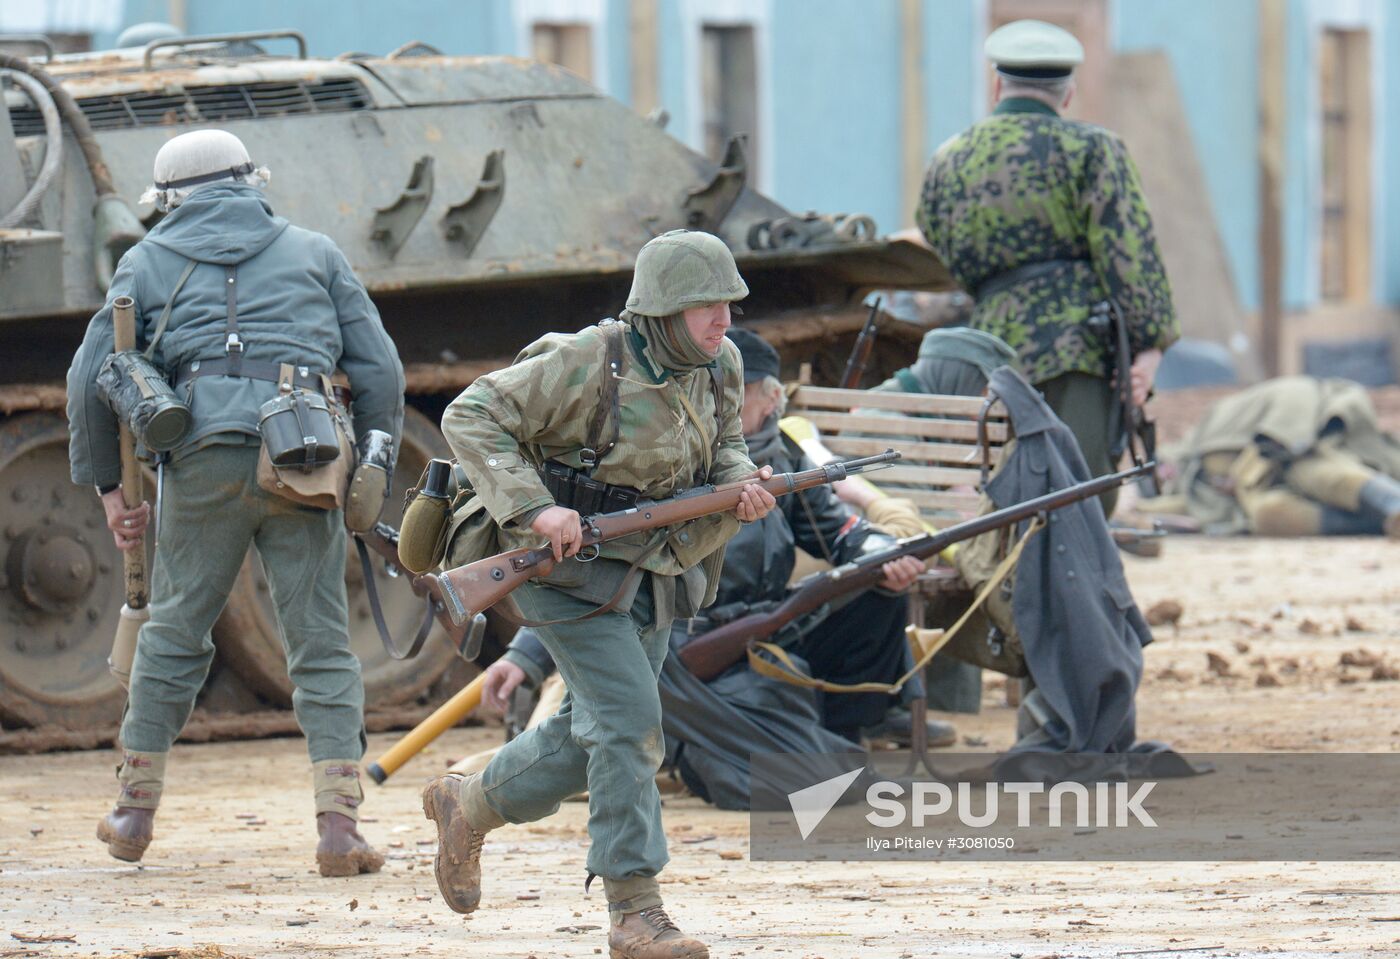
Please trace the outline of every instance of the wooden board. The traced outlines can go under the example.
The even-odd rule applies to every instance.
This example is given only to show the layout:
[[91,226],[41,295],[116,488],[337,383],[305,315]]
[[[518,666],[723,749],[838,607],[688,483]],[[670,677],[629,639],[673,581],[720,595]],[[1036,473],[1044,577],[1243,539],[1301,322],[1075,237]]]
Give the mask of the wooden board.
[[1258,336],[1247,328],[1224,243],[1218,229],[1197,150],[1168,55],[1161,50],[1114,55],[1109,71],[1108,126],[1122,137],[1137,164],[1166,267],[1183,336],[1207,340],[1229,347],[1233,338],[1242,333],[1250,335],[1256,346],[1244,357],[1236,359],[1245,380],[1259,377]]
[[[833,436],[823,440],[825,446],[833,452],[849,457],[877,455],[892,446],[902,454],[901,464],[924,463],[942,463],[980,467],[983,459],[982,446],[974,443],[955,444],[905,441],[898,437],[848,438],[841,436]],[[995,464],[1000,457],[1000,447],[994,447],[990,452],[990,462]]]
[[[874,434],[895,437],[902,436],[976,442],[978,438],[978,425],[975,421],[849,414],[790,407],[787,414],[808,419],[822,434],[824,439],[846,434]],[[1003,422],[988,422],[988,437],[995,444],[1001,444],[1007,439],[1008,431]]]
[[[983,398],[926,394],[889,393],[802,386],[790,397],[789,406],[792,411],[808,408],[822,408],[848,411],[855,408],[885,409],[910,414],[923,414],[934,413],[978,418],[985,402]],[[1004,410],[998,405],[989,416],[990,420],[1005,420]]]

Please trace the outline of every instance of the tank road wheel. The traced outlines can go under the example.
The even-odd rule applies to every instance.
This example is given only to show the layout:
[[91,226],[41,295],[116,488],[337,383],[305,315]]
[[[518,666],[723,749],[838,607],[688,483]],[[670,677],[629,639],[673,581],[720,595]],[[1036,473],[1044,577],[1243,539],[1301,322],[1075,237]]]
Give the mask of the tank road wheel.
[[[215,627],[214,638],[222,656],[254,690],[278,704],[289,705],[291,692],[269,587],[256,555],[251,550],[223,615]],[[456,655],[442,638],[438,626],[415,659],[396,662],[385,653],[374,624],[358,558],[352,542],[347,538],[346,584],[349,603],[351,645],[361,662],[367,706],[386,706],[406,702],[422,694],[444,673]],[[430,458],[450,456],[440,431],[424,416],[411,408],[406,410],[403,439],[392,490],[381,520],[399,526],[404,492],[417,481]],[[396,640],[403,643],[416,632],[424,608],[403,577],[390,577],[378,559],[372,560],[385,619]]]
[[0,718],[9,724],[81,729],[115,723],[120,717],[124,694],[106,665],[124,597],[122,562],[106,526],[102,505],[90,488],[75,486],[70,480],[67,421],[57,413],[35,412],[17,415],[0,423]]

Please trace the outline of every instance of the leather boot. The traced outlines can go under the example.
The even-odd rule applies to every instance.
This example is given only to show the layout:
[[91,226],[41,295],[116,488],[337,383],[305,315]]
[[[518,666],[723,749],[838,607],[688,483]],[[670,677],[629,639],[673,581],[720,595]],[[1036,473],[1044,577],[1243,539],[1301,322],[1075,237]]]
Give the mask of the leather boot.
[[1385,475],[1376,475],[1363,485],[1359,493],[1359,500],[1362,510],[1370,511],[1381,519],[1385,536],[1394,539],[1400,539],[1400,482]]
[[610,959],[709,959],[709,950],[705,944],[680,932],[660,904],[634,912],[612,912],[609,935]]
[[154,815],[161,798],[168,754],[125,749],[122,764],[117,770],[117,778],[121,788],[113,809],[98,823],[97,838],[107,844],[111,856],[123,861],[138,863],[152,840]]
[[332,812],[317,813],[316,820],[319,839],[316,854],[316,858],[320,873],[323,877],[341,877],[378,872],[385,862],[384,857],[372,848],[358,832],[355,821],[343,814]]
[[[911,710],[897,705],[889,710],[881,724],[862,731],[867,739],[887,739],[901,747],[907,748],[912,744],[913,724]],[[935,719],[926,719],[927,735],[927,744],[929,748],[941,748],[954,745],[957,741],[958,733],[953,723]]]
[[462,788],[468,777],[450,773],[433,781],[423,790],[422,799],[425,818],[435,822],[438,833],[438,847],[434,862],[435,877],[444,900],[453,911],[465,914],[476,910],[480,900],[480,856],[487,830],[500,823],[481,823],[486,828],[476,828],[469,819],[462,798]]
[[139,862],[153,838],[154,809],[123,806],[118,805],[99,822],[97,829],[97,839],[106,843],[110,854],[117,859],[129,862]]

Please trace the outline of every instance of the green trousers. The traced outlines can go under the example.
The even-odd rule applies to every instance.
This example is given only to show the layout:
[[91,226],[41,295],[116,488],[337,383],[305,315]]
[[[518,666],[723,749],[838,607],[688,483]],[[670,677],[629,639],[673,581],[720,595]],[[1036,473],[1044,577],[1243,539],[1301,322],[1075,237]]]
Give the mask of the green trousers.
[[[655,775],[661,764],[664,748],[657,678],[667,651],[670,625],[652,622],[653,597],[650,583],[645,580],[629,613],[611,612],[589,620],[538,628],[538,635],[555,662],[568,691],[556,714],[505,745],[484,770],[479,784],[490,807],[508,823],[536,821],[555,813],[564,799],[587,789],[589,796],[589,835],[588,871],[603,878],[611,904],[631,899],[638,909],[653,903],[657,875],[669,860]],[[522,612],[531,620],[544,621],[582,615],[594,607],[547,586],[526,585],[513,593]]]
[[358,660],[349,648],[347,603],[344,583],[345,535],[341,511],[313,510],[261,491],[256,482],[257,446],[213,445],[194,452],[167,467],[152,584],[151,619],[141,629],[131,677],[128,710],[122,726],[122,743],[127,749],[155,753],[167,752],[188,719],[215,652],[208,633],[226,603],[250,544],[256,546],[270,584],[286,653],[296,719],[307,737],[311,761],[357,760],[364,754],[363,691]]
[[[1110,381],[1102,377],[1077,372],[1067,373],[1038,384],[1049,406],[1074,434],[1092,476],[1096,477],[1115,472],[1118,466],[1110,457],[1110,446],[1113,438],[1109,436],[1110,419],[1116,398]],[[1106,517],[1112,518],[1119,492],[1115,489],[1102,494],[1100,498]]]

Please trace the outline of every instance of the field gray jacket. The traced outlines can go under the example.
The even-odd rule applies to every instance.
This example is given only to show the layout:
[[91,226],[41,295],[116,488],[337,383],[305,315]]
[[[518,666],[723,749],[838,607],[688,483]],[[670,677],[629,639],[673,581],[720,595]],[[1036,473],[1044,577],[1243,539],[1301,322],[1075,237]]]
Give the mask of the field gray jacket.
[[[121,259],[101,310],[94,316],[69,371],[67,384],[71,471],[75,483],[108,487],[120,482],[118,434],[114,416],[97,394],[93,380],[112,347],[111,304],[123,294],[135,299],[138,349],[147,347],[165,305],[190,260],[197,263],[178,294],[153,359],[168,375],[187,362],[226,356],[226,266],[236,266],[237,320],[246,360],[292,364],[329,374],[340,368],[350,379],[356,432],[379,428],[398,440],[403,416],[405,383],[399,358],[373,303],[342,253],[327,236],[296,227],[274,214],[260,190],[233,181],[200,188],[169,214]],[[174,458],[211,443],[256,443],[259,406],[278,392],[275,382],[223,376],[198,377],[176,393],[192,407],[193,427]]]

